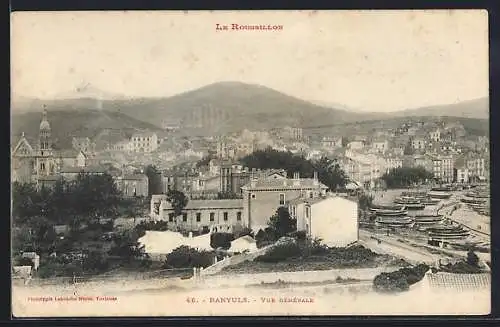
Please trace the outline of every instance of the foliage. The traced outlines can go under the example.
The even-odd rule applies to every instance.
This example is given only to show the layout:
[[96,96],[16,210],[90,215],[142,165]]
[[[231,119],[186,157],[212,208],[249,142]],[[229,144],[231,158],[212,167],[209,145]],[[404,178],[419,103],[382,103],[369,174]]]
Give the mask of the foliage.
[[212,233],[210,236],[210,246],[214,249],[223,248],[221,249],[227,250],[231,247],[231,243],[234,239],[234,235],[231,233]]
[[279,207],[276,212],[269,220],[268,225],[271,230],[275,233],[276,239],[284,236],[291,232],[295,231],[297,227],[296,226],[296,220],[290,216],[289,210],[285,207]]
[[33,267],[34,265],[34,263],[32,259],[26,257],[18,256],[19,257],[15,257],[12,261],[14,266],[29,266]]
[[467,254],[467,261],[466,261],[470,266],[477,267],[479,266],[479,258],[471,249]]
[[372,195],[361,193],[358,197],[358,201],[359,209],[366,210],[370,208],[372,204],[374,199]]
[[213,252],[203,251],[198,251],[197,249],[186,246],[183,245],[175,249],[169,254],[167,256],[166,263],[166,267],[173,268],[184,268],[203,267],[207,267],[213,264],[213,260],[214,256]]
[[277,239],[275,232],[270,228],[269,227],[264,230],[259,230],[255,236],[256,244],[257,248],[261,248],[268,245],[273,244]]
[[180,215],[185,207],[186,207],[188,203],[188,199],[183,192],[175,190],[169,190],[167,194],[167,200],[171,205],[174,211],[174,213],[176,217]]
[[286,260],[287,258],[297,257],[301,255],[301,250],[298,244],[294,242],[289,242],[291,243],[286,243],[274,246],[268,251],[264,254],[255,258],[255,261],[260,262],[274,263]]
[[218,192],[217,197],[217,199],[236,199],[241,198],[241,196],[233,192]]
[[433,178],[433,173],[429,172],[422,167],[400,167],[392,169],[389,173],[385,173],[382,177],[382,179],[386,184],[388,188],[396,188],[407,187],[415,184],[419,184]]
[[145,256],[144,246],[139,243],[138,239],[142,236],[140,230],[133,230],[129,231],[125,231],[115,236],[113,241],[114,243],[113,247],[109,250],[109,255],[117,256],[122,258],[126,261],[131,261],[135,259],[142,258]]
[[210,161],[215,158],[215,155],[210,154],[206,156],[205,156],[196,163],[196,168],[204,167],[209,165]]
[[270,148],[263,150],[258,150],[244,157],[240,160],[243,165],[250,168],[267,169],[286,169],[288,177],[293,177],[294,172],[298,172],[303,178],[312,178],[315,171],[318,173],[318,180],[333,190],[345,186],[347,179],[345,174],[340,167],[335,161],[328,159],[324,157],[317,161],[312,161],[308,160],[303,156],[294,154],[290,152],[280,151]]
[[374,278],[373,285],[375,290],[381,292],[399,292],[409,290],[409,286],[410,286],[422,280],[425,275],[425,273],[429,270],[429,266],[424,264],[420,264],[412,268],[405,267],[393,272],[387,273],[382,273],[378,275]]
[[153,165],[149,165],[144,169],[144,173],[148,178],[148,195],[157,194],[161,194],[163,193],[163,189],[161,177],[161,172]]

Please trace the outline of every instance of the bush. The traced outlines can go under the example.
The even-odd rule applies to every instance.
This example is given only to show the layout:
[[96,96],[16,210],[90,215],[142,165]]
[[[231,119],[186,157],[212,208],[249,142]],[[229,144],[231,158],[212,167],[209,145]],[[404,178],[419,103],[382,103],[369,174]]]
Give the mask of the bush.
[[478,267],[479,263],[479,258],[471,249],[467,254],[467,264],[469,264],[471,266]]
[[426,272],[429,270],[429,266],[424,264],[420,264],[410,268],[402,268],[396,271],[388,273],[382,273],[376,276],[373,282],[374,290],[382,292],[399,292],[409,290],[409,286],[414,284],[420,281],[424,277]]
[[270,228],[266,228],[265,230],[259,230],[259,231],[255,236],[256,244],[257,248],[261,248],[268,245],[275,243],[277,239],[275,232]]
[[184,268],[203,267],[207,267],[213,264],[214,253],[206,251],[199,251],[196,249],[183,245],[175,249],[169,254],[168,254],[165,266],[169,268]]
[[251,228],[245,227],[244,226],[241,230],[236,233],[235,238],[239,238],[245,236],[252,236],[250,237],[254,238],[254,233]]
[[262,262],[274,263],[287,260],[287,259],[301,256],[302,252],[298,244],[294,243],[284,243],[275,246],[270,249],[267,253],[256,258],[255,261]]
[[227,250],[231,247],[231,243],[234,239],[234,235],[230,233],[214,233],[210,235],[210,244],[213,249],[223,248],[223,249]]

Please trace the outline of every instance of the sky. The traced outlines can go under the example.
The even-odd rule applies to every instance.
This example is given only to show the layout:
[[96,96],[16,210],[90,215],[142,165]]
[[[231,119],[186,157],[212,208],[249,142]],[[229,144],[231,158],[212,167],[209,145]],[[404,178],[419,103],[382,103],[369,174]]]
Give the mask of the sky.
[[[116,97],[155,97],[170,96],[220,81],[235,81],[263,85],[293,96],[314,102],[342,104],[359,110],[385,112],[431,105],[446,104],[488,96],[488,24],[486,11],[435,10],[431,11],[331,11],[177,12],[160,11],[124,12],[19,12],[11,14],[11,88],[13,100],[26,97],[44,99],[70,98],[79,96]],[[277,31],[217,31],[215,25],[245,24],[282,25],[284,29]]]

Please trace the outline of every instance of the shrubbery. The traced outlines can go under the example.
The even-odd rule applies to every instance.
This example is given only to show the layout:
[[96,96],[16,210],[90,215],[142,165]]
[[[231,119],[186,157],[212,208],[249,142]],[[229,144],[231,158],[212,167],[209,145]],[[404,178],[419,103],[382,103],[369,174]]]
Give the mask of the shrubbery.
[[409,286],[414,284],[422,280],[425,275],[425,273],[429,270],[429,266],[424,264],[420,264],[416,266],[409,268],[402,268],[396,271],[388,273],[382,273],[376,276],[373,282],[374,290],[381,292],[399,292],[409,290]]
[[199,251],[196,249],[183,245],[175,249],[169,254],[167,255],[167,259],[165,265],[166,268],[184,268],[203,267],[207,267],[213,264],[214,254],[213,252],[205,251]]
[[301,256],[302,251],[297,243],[289,242],[291,243],[286,243],[274,246],[266,253],[256,258],[255,261],[260,262],[277,263],[275,262],[285,261],[286,259]]
[[227,250],[231,247],[231,243],[234,239],[234,235],[231,233],[214,233],[210,235],[210,246],[214,249],[223,248],[221,249]]

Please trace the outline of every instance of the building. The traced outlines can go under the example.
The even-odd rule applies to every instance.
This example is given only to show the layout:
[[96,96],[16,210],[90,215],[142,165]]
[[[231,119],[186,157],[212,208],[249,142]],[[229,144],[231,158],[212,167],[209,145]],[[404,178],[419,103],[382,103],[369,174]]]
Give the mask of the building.
[[336,196],[327,196],[313,199],[303,198],[294,199],[288,202],[288,208],[290,213],[293,218],[297,219],[297,231],[305,231],[308,237],[321,239],[324,244],[331,247],[344,247],[358,241],[358,203],[345,198]]
[[415,136],[412,140],[411,142],[412,146],[415,151],[424,151],[426,147],[426,141],[424,137],[420,136]]
[[75,180],[80,174],[89,175],[103,175],[107,173],[107,169],[103,167],[97,166],[90,166],[88,167],[72,167],[64,168],[60,170],[59,174],[63,179],[68,180]]
[[442,182],[446,183],[450,183],[453,181],[454,171],[454,167],[453,156],[449,155],[439,155],[437,156],[429,156],[432,161],[432,171],[434,178]]
[[89,137],[73,137],[72,142],[73,149],[79,151],[89,154],[94,152],[95,150],[95,144],[91,141]]
[[83,167],[87,165],[87,155],[80,150],[69,150],[55,151],[52,147],[52,138],[51,127],[47,117],[47,111],[44,109],[40,125],[37,146],[33,147],[23,133],[13,150],[11,155],[12,165],[12,181],[24,183],[35,183],[41,178],[56,175],[61,169],[69,167]]
[[197,231],[210,230],[224,232],[232,232],[236,229],[241,228],[245,225],[243,217],[243,207],[241,199],[219,200],[189,200],[187,205],[179,216],[175,216],[173,208],[167,200],[166,195],[153,195],[151,201],[151,217],[158,221],[166,221],[167,225],[170,230]]
[[247,184],[242,187],[243,201],[243,221],[245,225],[255,230],[263,228],[267,225],[269,219],[276,211],[281,206],[286,206],[286,201],[300,197],[304,197],[312,199],[316,198],[323,194],[326,194],[328,187],[318,181],[316,172],[313,178],[300,178],[299,174],[295,173],[293,179],[289,179],[278,174],[269,177],[261,178],[254,178]]
[[139,153],[143,152],[148,153],[156,151],[158,147],[158,138],[156,133],[150,132],[143,133],[137,133],[132,136],[130,140],[131,144],[131,150],[134,152],[139,152]]
[[118,177],[116,179],[117,188],[121,191],[124,196],[129,197],[147,197],[149,194],[149,180],[146,174],[132,174],[130,175],[126,175]]
[[429,133],[429,137],[432,141],[436,142],[440,142],[441,140],[441,133],[440,129],[435,129],[437,130],[434,130]]
[[484,157],[478,154],[474,153],[469,153],[465,158],[465,162],[466,166],[469,171],[471,179],[475,181],[483,181],[487,180],[486,176],[487,174],[487,169],[485,162],[486,162]]
[[372,142],[372,150],[373,150],[378,153],[384,153],[388,151],[389,149],[389,143],[387,140],[383,139],[377,139]]
[[351,150],[362,150],[365,146],[365,141],[361,140],[354,140],[356,141],[352,141],[347,144],[347,148]]
[[385,172],[388,173],[393,169],[399,168],[403,167],[403,160],[401,157],[397,156],[386,156],[385,159],[385,168],[386,168]]
[[321,144],[323,148],[328,149],[335,150],[333,149],[341,148],[342,146],[342,137],[323,137],[321,141]]
[[468,183],[470,180],[469,171],[466,164],[465,158],[462,155],[455,160],[454,169],[453,181],[459,183]]

